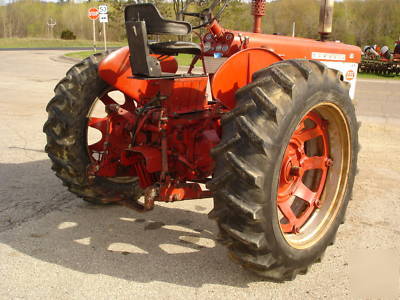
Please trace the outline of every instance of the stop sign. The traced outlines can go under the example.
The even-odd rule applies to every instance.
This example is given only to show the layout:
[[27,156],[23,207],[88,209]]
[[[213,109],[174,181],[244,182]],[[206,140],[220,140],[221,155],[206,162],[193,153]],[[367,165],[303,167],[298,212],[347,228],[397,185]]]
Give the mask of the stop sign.
[[95,20],[98,19],[99,15],[99,12],[97,8],[90,8],[88,11],[88,16],[91,20]]

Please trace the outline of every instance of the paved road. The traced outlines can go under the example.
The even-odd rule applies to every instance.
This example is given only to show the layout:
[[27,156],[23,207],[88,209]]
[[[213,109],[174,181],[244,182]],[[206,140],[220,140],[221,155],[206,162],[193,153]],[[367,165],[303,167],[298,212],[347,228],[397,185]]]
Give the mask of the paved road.
[[[55,85],[71,65],[69,61],[59,59],[60,51],[5,52],[0,52],[0,116],[0,299],[19,298],[39,299],[48,298],[134,298],[140,297],[169,299],[210,298],[253,298],[257,299],[282,298],[311,299],[320,298],[338,299],[351,297],[352,289],[350,270],[356,265],[351,258],[355,250],[368,250],[367,255],[376,254],[370,249],[391,250],[368,261],[390,259],[390,267],[394,268],[399,261],[400,249],[400,152],[400,131],[398,127],[400,110],[400,82],[360,81],[357,89],[358,113],[363,122],[359,137],[363,146],[359,159],[360,168],[345,225],[341,228],[336,244],[329,248],[323,262],[314,266],[308,274],[288,283],[278,284],[261,280],[243,270],[228,259],[224,248],[215,243],[216,225],[206,218],[212,204],[210,199],[157,206],[153,212],[142,214],[117,206],[104,208],[85,204],[67,191],[51,171],[49,161],[43,150],[45,137],[41,130],[46,117],[45,107]],[[379,273],[375,270],[364,280],[364,287],[372,286],[378,282],[374,277]]]
[[380,117],[390,119],[400,118],[400,80],[359,80],[357,83],[356,95],[357,103],[357,109],[358,115],[365,117]]

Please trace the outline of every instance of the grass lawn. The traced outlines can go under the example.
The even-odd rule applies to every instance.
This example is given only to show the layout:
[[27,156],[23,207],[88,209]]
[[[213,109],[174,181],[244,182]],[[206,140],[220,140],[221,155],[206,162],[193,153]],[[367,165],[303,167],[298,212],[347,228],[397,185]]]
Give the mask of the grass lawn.
[[[75,47],[92,47],[92,40],[68,40],[54,39],[32,38],[0,38],[0,48],[52,48]],[[108,46],[113,47],[118,47],[127,44],[123,42],[107,42]],[[100,41],[97,42],[97,47],[102,47],[103,43]]]
[[358,73],[358,79],[372,79],[389,80],[400,80],[400,76],[393,76],[385,75],[387,76],[382,75],[367,73]]
[[[189,66],[192,60],[193,56],[189,54],[179,54],[179,55],[175,57],[178,62],[178,65],[181,66]],[[70,57],[81,59],[83,59],[93,54],[95,52],[91,51],[81,51],[77,52],[73,52],[65,54],[65,56]],[[200,67],[202,63],[198,62],[197,61],[196,66]]]
[[80,52],[76,52],[66,53],[65,56],[79,59],[83,59],[95,53],[94,51],[78,51]]

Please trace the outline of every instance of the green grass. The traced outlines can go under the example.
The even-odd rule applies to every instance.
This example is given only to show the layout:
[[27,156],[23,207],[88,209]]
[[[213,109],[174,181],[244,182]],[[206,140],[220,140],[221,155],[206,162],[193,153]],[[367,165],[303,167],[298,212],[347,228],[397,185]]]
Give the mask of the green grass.
[[[192,60],[193,56],[189,54],[181,54],[175,57],[178,62],[178,65],[181,66],[189,66]],[[79,59],[83,59],[95,53],[93,52],[95,51],[80,51],[78,52],[73,52],[65,54],[65,56]],[[196,64],[197,67],[200,67],[202,63],[198,62]]]
[[[75,47],[93,47],[93,42],[89,40],[68,40],[54,39],[32,38],[0,38],[0,48],[52,48]],[[118,47],[127,44],[123,42],[108,42],[107,45],[111,47]],[[102,47],[103,43],[100,41],[97,42],[97,47]]]
[[[179,66],[189,66],[192,61],[193,57],[193,55],[187,54],[180,54],[177,56],[175,56],[175,58],[177,61]],[[201,63],[202,62],[198,61],[195,66],[197,67],[201,67]]]
[[78,51],[80,52],[76,52],[66,53],[65,56],[79,59],[83,59],[95,53],[94,51]]
[[389,80],[400,80],[400,76],[396,76],[392,75],[391,76],[387,75],[382,75],[367,73],[358,73],[358,79],[372,79]]

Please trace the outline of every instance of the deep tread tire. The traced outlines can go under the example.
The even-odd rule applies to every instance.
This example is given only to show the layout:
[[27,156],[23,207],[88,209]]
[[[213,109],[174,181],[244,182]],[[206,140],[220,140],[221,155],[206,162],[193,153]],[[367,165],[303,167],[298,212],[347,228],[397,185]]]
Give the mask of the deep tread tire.
[[96,204],[108,204],[113,199],[120,198],[136,200],[142,193],[136,181],[128,183],[117,183],[97,176],[94,181],[90,182],[87,176],[87,167],[90,162],[87,147],[87,126],[88,120],[87,115],[93,103],[99,95],[103,94],[109,87],[98,75],[97,70],[99,62],[105,57],[106,53],[99,53],[85,59],[71,68],[55,88],[55,95],[47,105],[48,119],[42,129],[47,136],[47,143],[45,150],[52,162],[52,168],[63,183],[71,192],[89,202]]
[[[333,243],[338,228],[344,218],[345,211],[350,198],[356,171],[358,148],[358,129],[354,107],[349,96],[349,86],[338,71],[332,70],[317,61],[299,60],[290,60],[277,63],[254,74],[251,83],[236,92],[237,106],[222,118],[222,139],[220,144],[211,151],[216,163],[216,167],[213,180],[207,185],[214,193],[214,208],[209,217],[216,219],[220,232],[220,239],[228,248],[231,257],[247,269],[269,279],[277,281],[293,280],[297,274],[305,274],[311,264],[319,261],[328,246]],[[339,107],[347,122],[351,141],[350,165],[343,200],[336,216],[326,233],[316,243],[305,250],[294,248],[285,239],[278,222],[276,204],[278,183],[282,158],[288,142],[301,118],[314,106],[323,101],[331,103]]]

